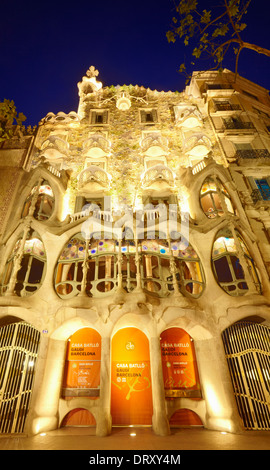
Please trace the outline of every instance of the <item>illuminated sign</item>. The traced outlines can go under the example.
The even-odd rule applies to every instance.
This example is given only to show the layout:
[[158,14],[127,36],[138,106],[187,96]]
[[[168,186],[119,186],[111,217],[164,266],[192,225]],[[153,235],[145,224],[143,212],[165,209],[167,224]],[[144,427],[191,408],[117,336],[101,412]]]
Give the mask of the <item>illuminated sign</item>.
[[113,338],[112,343],[112,365],[111,372],[112,376],[111,393],[111,408],[112,420],[114,425],[151,425],[153,412],[149,349],[149,343],[147,337],[139,330],[135,328],[126,328],[118,331]]
[[162,364],[163,374],[165,393],[166,397],[201,397],[200,386],[195,354],[194,343],[191,337],[182,328],[170,328],[162,332],[160,342],[161,346]]
[[64,379],[63,388],[63,396],[99,396],[100,380],[101,341],[101,336],[96,330],[89,328],[83,328],[74,333],[74,335],[68,340]]

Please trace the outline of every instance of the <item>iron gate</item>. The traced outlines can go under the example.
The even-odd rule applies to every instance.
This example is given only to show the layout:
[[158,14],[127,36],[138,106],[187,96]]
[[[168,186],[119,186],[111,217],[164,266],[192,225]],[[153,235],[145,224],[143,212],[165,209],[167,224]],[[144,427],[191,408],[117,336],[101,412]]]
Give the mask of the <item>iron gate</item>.
[[267,326],[255,323],[245,322],[240,322],[232,325],[223,332],[222,335],[224,346],[239,413],[243,421],[243,424],[246,429],[259,430],[270,430],[270,330]]
[[29,404],[32,391],[34,373],[37,357],[40,338],[40,333],[32,326],[24,322],[20,322],[10,324],[0,328],[0,433],[23,433],[26,418],[29,408]]

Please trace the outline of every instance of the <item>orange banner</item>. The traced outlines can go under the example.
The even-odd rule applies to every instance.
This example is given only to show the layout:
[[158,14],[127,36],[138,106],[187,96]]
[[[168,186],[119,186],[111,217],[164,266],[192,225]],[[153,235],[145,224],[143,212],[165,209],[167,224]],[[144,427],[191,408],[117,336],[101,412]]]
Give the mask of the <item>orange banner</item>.
[[96,330],[89,328],[83,328],[74,333],[68,342],[66,361],[63,387],[70,389],[95,389],[100,387],[100,370],[101,348],[101,336]]
[[111,372],[112,376],[111,397],[111,406],[112,420],[114,425],[151,425],[153,412],[149,349],[149,343],[147,337],[139,330],[135,328],[126,328],[118,331],[112,339],[112,365]]
[[194,343],[189,334],[180,328],[170,328],[161,333],[161,344],[162,364],[165,393],[167,397],[187,396],[200,397],[200,386],[195,354]]

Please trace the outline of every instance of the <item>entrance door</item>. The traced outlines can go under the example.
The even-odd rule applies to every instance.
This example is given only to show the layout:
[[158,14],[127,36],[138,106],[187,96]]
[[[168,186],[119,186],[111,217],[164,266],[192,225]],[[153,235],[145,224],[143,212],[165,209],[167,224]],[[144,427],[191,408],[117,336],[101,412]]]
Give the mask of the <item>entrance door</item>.
[[152,425],[152,419],[153,410],[152,401],[152,393],[150,367],[149,342],[145,334],[136,328],[131,327],[119,330],[114,336],[112,340],[112,358],[111,373],[112,377],[111,390],[111,404],[112,424],[121,426],[134,425]]
[[23,433],[32,391],[35,367],[37,357],[40,338],[40,333],[29,324],[22,322],[10,324],[0,328],[0,433]]
[[256,323],[240,322],[232,325],[223,332],[222,336],[226,355],[238,408],[241,418],[246,429],[263,430],[270,430],[270,350],[269,346],[270,342],[270,328]]

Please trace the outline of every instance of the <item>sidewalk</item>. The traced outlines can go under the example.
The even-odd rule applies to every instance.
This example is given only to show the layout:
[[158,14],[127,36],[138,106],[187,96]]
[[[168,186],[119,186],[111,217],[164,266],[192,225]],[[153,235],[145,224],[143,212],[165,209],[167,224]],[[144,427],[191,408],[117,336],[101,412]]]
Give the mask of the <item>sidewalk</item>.
[[86,450],[90,451],[103,450],[145,450],[149,452],[157,450],[176,450],[180,451],[189,450],[270,450],[270,431],[247,431],[240,434],[224,434],[220,432],[207,430],[202,428],[176,428],[171,430],[171,435],[166,437],[156,436],[150,427],[129,428],[113,428],[110,436],[102,437],[96,437],[94,428],[67,427],[46,433],[46,435],[38,435],[31,437],[0,437],[0,450]]

